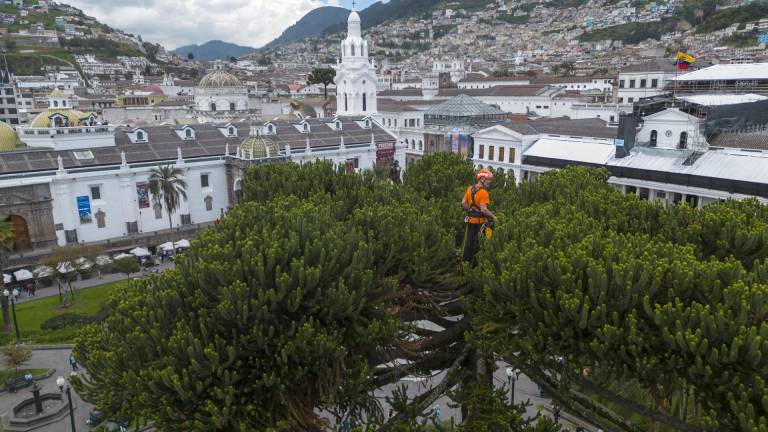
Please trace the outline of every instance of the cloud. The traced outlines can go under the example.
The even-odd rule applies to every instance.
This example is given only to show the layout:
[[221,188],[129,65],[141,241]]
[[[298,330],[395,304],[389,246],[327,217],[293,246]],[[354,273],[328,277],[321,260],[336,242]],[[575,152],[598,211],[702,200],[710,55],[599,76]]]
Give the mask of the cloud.
[[64,2],[83,10],[85,14],[93,16],[106,24],[130,33],[141,35],[144,41],[159,42],[168,49],[217,39],[258,48],[269,42],[311,10],[339,0],[123,0],[119,2],[112,0],[69,0]]

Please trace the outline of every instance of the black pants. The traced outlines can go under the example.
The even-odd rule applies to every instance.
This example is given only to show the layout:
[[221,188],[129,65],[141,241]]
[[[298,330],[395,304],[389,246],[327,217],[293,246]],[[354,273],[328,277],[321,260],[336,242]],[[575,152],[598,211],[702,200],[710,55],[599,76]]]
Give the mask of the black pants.
[[478,249],[478,237],[482,224],[477,224],[467,223],[466,234],[465,233],[463,256],[463,261],[469,263],[473,266],[476,265],[476,261],[475,256]]

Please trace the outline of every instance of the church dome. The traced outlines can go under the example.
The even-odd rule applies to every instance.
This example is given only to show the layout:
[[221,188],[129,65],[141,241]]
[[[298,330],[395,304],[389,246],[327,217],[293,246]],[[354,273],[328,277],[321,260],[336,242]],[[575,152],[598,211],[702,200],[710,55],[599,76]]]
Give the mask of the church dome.
[[242,87],[242,82],[235,76],[227,72],[221,70],[217,70],[208,74],[202,78],[198,86],[205,88]]
[[48,128],[52,126],[50,117],[55,114],[60,114],[63,116],[67,117],[70,126],[73,127],[79,124],[80,120],[88,116],[88,114],[72,109],[61,108],[63,109],[50,109],[42,112],[35,117],[30,124],[30,127],[35,128]]
[[361,19],[359,15],[356,11],[352,11],[349,16],[348,19],[348,24],[353,23],[360,23],[361,21]]
[[6,151],[15,149],[17,146],[18,138],[16,133],[14,129],[8,124],[4,122],[0,121],[0,151]]
[[278,156],[279,152],[278,146],[271,140],[262,136],[250,136],[240,143],[239,152],[241,158],[248,160],[264,159],[265,158]]

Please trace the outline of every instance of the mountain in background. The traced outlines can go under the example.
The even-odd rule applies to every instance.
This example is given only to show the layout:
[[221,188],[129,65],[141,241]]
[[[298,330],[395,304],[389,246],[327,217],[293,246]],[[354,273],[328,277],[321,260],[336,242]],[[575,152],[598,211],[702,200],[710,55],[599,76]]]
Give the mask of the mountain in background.
[[241,46],[219,40],[212,40],[200,45],[195,44],[176,48],[173,52],[185,58],[191,52],[196,60],[225,60],[233,57],[237,57],[252,53],[256,50],[254,48]]
[[[389,20],[405,19],[430,14],[440,6],[446,3],[446,0],[421,0],[417,1],[409,0],[391,0],[385,3],[380,1],[359,12],[363,29],[368,28],[381,24]],[[460,0],[451,2],[452,8],[459,9],[466,3],[473,6],[482,5],[493,2],[495,0]],[[346,24],[342,23],[325,29],[324,33],[333,33],[346,31]]]
[[315,9],[309,12],[297,22],[288,28],[277,38],[263,48],[272,48],[298,41],[309,37],[318,36],[324,33],[329,27],[333,27],[345,23],[350,12],[349,10],[339,7],[328,6]]

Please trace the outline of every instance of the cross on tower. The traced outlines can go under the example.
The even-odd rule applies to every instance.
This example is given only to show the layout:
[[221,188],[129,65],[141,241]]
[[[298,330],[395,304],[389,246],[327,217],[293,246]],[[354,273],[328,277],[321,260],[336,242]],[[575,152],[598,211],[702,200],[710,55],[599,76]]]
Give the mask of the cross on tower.
[[354,0],[352,2],[352,10],[355,10],[356,1]]

